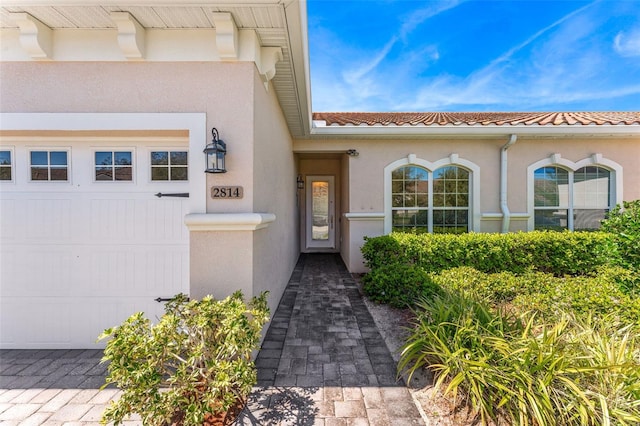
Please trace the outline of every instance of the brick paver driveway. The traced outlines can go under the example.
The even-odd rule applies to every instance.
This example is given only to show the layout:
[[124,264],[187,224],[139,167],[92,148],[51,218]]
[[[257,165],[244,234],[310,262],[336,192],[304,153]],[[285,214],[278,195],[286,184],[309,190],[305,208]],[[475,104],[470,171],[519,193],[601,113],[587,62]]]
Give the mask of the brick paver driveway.
[[[396,381],[396,366],[359,293],[357,286],[338,255],[331,254],[302,254],[272,320],[257,358],[258,384],[237,423],[241,425],[365,425],[380,426],[425,425],[408,390],[402,381]],[[1,350],[0,355],[0,425],[97,425],[102,412],[111,399],[118,398],[119,390],[112,388],[98,390],[104,382],[106,366],[100,363],[101,350]],[[139,420],[133,419],[128,424],[141,424]]]

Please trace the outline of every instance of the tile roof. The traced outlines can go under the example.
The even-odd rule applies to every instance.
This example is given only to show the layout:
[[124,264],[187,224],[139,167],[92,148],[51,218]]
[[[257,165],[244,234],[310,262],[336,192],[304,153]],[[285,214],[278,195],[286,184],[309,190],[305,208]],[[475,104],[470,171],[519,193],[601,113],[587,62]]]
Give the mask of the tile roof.
[[640,112],[429,112],[425,113],[415,112],[322,112],[313,114],[313,121],[325,121],[326,126],[358,126],[362,125],[371,126],[489,126],[528,126],[535,125],[544,126],[567,125],[640,125]]

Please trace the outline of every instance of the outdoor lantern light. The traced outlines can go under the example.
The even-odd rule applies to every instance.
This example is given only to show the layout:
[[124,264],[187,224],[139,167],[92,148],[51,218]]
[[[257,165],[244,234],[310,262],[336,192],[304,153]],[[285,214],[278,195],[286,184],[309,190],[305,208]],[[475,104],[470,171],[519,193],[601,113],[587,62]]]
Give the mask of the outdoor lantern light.
[[203,151],[205,155],[206,166],[205,173],[226,173],[225,165],[226,147],[225,142],[219,139],[217,128],[212,128],[212,142],[206,146]]
[[304,189],[304,181],[301,175],[298,175],[297,178],[296,183],[297,181],[297,188],[300,189]]

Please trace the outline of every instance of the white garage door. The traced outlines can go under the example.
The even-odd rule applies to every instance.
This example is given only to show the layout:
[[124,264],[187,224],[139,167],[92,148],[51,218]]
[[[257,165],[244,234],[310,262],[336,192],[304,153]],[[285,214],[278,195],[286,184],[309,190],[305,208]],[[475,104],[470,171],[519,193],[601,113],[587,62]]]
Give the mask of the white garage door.
[[0,194],[0,346],[4,348],[90,348],[104,345],[95,343],[97,336],[104,329],[118,324],[134,312],[143,311],[151,318],[161,315],[164,306],[153,299],[170,297],[180,292],[188,293],[188,231],[183,223],[188,205],[188,198],[165,196],[159,198],[154,195],[159,192],[171,195],[188,193],[187,141],[182,138],[63,138],[18,138],[0,147]]

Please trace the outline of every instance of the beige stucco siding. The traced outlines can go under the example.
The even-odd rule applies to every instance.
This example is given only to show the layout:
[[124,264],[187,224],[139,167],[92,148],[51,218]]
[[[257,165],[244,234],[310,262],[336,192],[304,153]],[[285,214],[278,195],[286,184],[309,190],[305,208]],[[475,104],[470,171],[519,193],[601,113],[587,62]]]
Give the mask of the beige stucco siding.
[[[461,158],[474,162],[481,168],[481,182],[484,187],[497,178],[499,173],[499,149],[507,140],[460,140],[428,139],[426,140],[376,140],[342,141],[300,142],[298,146],[303,146],[305,150],[315,150],[329,149],[336,150],[336,146],[354,148],[359,152],[359,156],[351,158],[349,162],[349,212],[382,212],[384,208],[383,188],[384,182],[383,170],[390,163],[405,158],[410,154],[415,154],[418,158],[432,162],[447,158],[452,154],[457,154]],[[482,210],[496,210],[498,205],[498,195],[489,193],[482,196]]]
[[[500,199],[500,178],[501,148],[509,141],[507,137],[462,138],[394,139],[390,137],[386,139],[359,140],[355,139],[301,140],[294,141],[294,149],[298,152],[333,152],[355,148],[360,154],[356,157],[349,157],[347,174],[348,188],[345,192],[349,198],[342,201],[347,204],[346,213],[354,215],[352,219],[347,220],[342,250],[346,263],[353,272],[364,271],[360,250],[363,236],[381,235],[385,232],[383,215],[385,214],[384,169],[390,164],[414,154],[416,159],[432,163],[449,158],[455,153],[458,159],[470,162],[478,167],[480,178],[475,180],[474,184],[479,184],[479,208],[473,212],[474,217],[480,215],[479,226],[474,229],[480,232],[500,232],[502,223]],[[507,203],[512,216],[509,229],[513,231],[526,230],[530,228],[529,211],[527,167],[556,153],[561,158],[576,163],[596,156],[619,165],[622,169],[622,193],[623,200],[640,199],[640,137],[626,137],[613,138],[597,137],[521,137],[508,150],[508,180]]]
[[[290,135],[273,90],[267,91],[259,76],[255,64],[250,62],[224,63],[202,62],[131,62],[80,63],[76,62],[0,62],[1,79],[12,83],[0,85],[1,112],[30,113],[206,113],[206,137],[192,154],[191,175],[204,173],[204,157],[200,152],[211,139],[211,128],[216,127],[222,140],[227,143],[226,174],[206,175],[206,191],[191,192],[190,197],[203,197],[204,210],[191,213],[272,213],[277,219],[261,230],[190,231],[190,292],[193,297],[201,297],[208,293],[220,298],[240,288],[247,297],[265,290],[271,290],[270,306],[275,309],[297,259],[298,251],[295,202],[295,174]],[[243,199],[211,199],[210,193],[211,186],[243,186]]]
[[257,73],[254,77],[254,131],[253,172],[254,212],[274,213],[277,219],[265,229],[254,231],[253,252],[253,270],[254,296],[265,290],[270,290],[269,305],[273,313],[275,310],[294,267],[299,253],[298,244],[298,217],[296,207],[296,175],[295,162],[292,150],[292,140],[273,90],[266,91]]
[[623,168],[623,200],[631,200],[640,199],[640,134],[638,137],[602,138],[535,138],[519,138],[518,142],[509,149],[509,205],[512,212],[527,212],[527,169],[531,164],[555,154],[560,154],[561,158],[574,162],[580,161],[599,153],[604,158],[618,163]]

